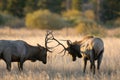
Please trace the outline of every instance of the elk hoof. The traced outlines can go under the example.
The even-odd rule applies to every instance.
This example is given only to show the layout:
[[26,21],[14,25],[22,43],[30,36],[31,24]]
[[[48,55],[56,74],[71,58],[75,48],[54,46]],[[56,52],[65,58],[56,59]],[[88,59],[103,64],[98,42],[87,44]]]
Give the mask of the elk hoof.
[[72,61],[76,61],[76,57],[72,59],[74,60]]
[[48,62],[43,62],[43,64],[46,64]]

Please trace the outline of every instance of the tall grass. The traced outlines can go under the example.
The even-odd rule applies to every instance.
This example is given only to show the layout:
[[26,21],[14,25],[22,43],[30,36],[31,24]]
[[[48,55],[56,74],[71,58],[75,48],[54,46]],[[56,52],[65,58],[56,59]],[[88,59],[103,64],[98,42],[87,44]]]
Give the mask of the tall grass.
[[[120,44],[120,39],[116,38],[112,38],[108,37],[109,38],[103,38],[103,40],[105,44],[105,50],[103,60],[101,66],[100,73],[96,72],[95,76],[94,74],[93,76],[89,69],[89,63],[88,61],[87,69],[85,74],[83,74],[83,59],[79,59],[79,57],[76,62],[73,62],[71,56],[66,54],[63,57],[62,55],[64,54],[56,54],[63,49],[60,46],[55,49],[53,53],[48,53],[48,57],[47,64],[45,65],[38,61],[33,63],[34,62],[26,61],[24,64],[24,68],[23,72],[19,72],[17,65],[17,63],[12,63],[12,68],[11,72],[8,72],[6,69],[6,65],[4,61],[2,60],[0,60],[0,79],[3,80],[120,80],[120,58],[120,50],[119,52]],[[6,28],[7,29],[0,29],[0,39],[9,39],[13,40],[20,39],[25,41],[32,45],[36,45],[38,43],[44,46],[45,31],[35,30],[30,30],[22,29],[18,30]],[[64,36],[66,35],[62,34],[66,32],[57,31],[56,30],[54,34],[56,38],[61,39],[69,39],[73,41],[78,40],[79,40],[83,37],[79,36]],[[52,46],[56,44],[57,43],[50,43],[49,46]],[[65,44],[67,43],[63,42],[61,42]]]

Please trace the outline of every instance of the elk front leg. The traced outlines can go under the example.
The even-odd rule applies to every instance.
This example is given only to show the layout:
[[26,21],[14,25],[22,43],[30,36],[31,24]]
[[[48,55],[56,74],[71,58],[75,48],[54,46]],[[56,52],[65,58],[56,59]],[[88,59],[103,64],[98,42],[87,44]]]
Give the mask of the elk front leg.
[[93,74],[95,74],[95,53],[94,48],[91,52],[90,50],[90,60],[91,66],[90,66],[93,71]]
[[95,62],[93,58],[91,61],[90,59],[91,67],[90,65],[91,68],[91,72],[93,69],[93,74],[95,74]]
[[90,64],[90,70],[92,73],[92,64]]
[[87,63],[87,59],[85,57],[84,60],[84,67],[83,72],[85,73]]

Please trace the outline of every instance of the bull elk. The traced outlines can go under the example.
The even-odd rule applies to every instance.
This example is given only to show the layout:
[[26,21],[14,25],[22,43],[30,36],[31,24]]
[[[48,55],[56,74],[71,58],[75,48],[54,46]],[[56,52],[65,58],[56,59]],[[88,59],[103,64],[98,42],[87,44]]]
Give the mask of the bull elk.
[[81,58],[83,57],[84,61],[84,67],[83,72],[85,73],[87,62],[87,60],[90,60],[90,64],[91,62],[90,66],[91,72],[92,70],[94,75],[95,73],[95,60],[97,60],[97,67],[98,71],[100,69],[100,65],[102,60],[104,49],[104,45],[103,41],[99,38],[91,36],[87,36],[82,39],[83,40],[72,42],[69,40],[66,41],[68,46],[67,48],[56,39],[55,39],[53,35],[53,40],[57,41],[59,43],[57,44],[63,46],[64,50],[63,48],[64,53],[64,55],[67,50],[69,55],[70,54],[72,56],[72,60],[75,61],[76,61],[76,57]]
[[50,32],[47,32],[45,39],[45,47],[41,46],[42,45],[37,44],[37,46],[33,46],[28,44],[28,43],[22,40],[0,40],[0,59],[3,59],[6,63],[6,67],[8,71],[11,71],[11,62],[18,62],[18,66],[19,70],[23,70],[23,63],[27,60],[31,60],[33,62],[37,60],[42,61],[45,65],[47,62],[47,51],[50,52],[52,51],[50,49],[47,45],[47,44],[50,39],[48,36],[50,35]]

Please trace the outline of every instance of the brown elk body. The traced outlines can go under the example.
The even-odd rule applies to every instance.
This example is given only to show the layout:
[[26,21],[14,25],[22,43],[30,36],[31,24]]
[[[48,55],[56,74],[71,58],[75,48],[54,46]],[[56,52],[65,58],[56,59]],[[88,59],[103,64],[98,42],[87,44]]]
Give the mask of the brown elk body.
[[[69,41],[67,42],[68,46],[67,51],[68,51],[71,56],[72,54],[73,60],[74,61],[75,61],[77,56],[78,57],[80,58],[83,57],[84,61],[84,67],[83,72],[85,72],[87,63],[87,60],[90,60],[91,65],[90,63],[90,68],[93,72],[94,75],[95,73],[95,60],[97,60],[97,69],[99,70],[101,62],[103,56],[104,48],[104,43],[103,42],[100,38],[90,37],[88,38],[87,38],[84,40],[77,42],[70,43]],[[79,49],[76,48],[80,47],[79,48]],[[79,53],[79,56],[78,55]]]
[[103,41],[99,38],[97,38],[93,36],[87,36],[82,39],[83,40],[73,42],[73,43],[69,40],[67,40],[67,44],[68,46],[67,48],[56,39],[54,37],[53,35],[53,40],[57,41],[59,43],[57,44],[63,46],[65,52],[68,51],[68,55],[69,54],[72,56],[72,60],[75,61],[76,61],[76,57],[81,58],[83,57],[84,61],[84,67],[83,72],[85,72],[87,63],[87,60],[90,60],[91,66],[90,64],[90,68],[93,72],[94,75],[95,73],[95,60],[97,60],[97,69],[99,70],[103,55],[104,49],[104,45]]

